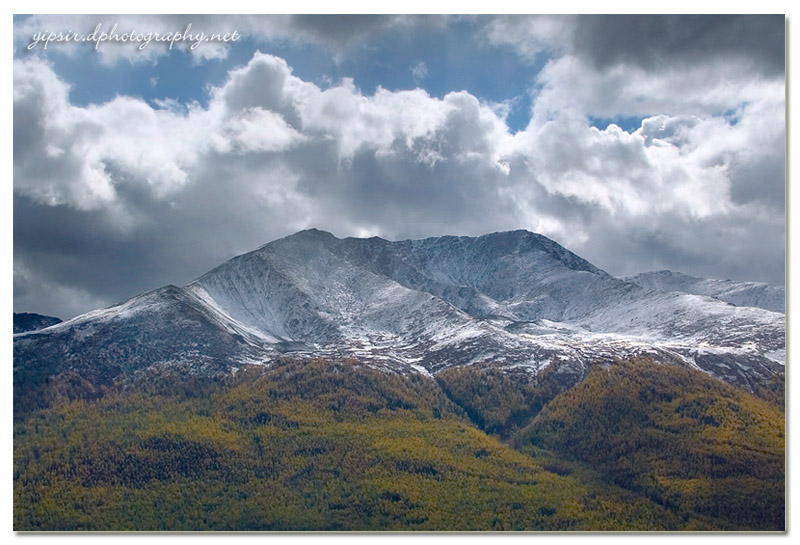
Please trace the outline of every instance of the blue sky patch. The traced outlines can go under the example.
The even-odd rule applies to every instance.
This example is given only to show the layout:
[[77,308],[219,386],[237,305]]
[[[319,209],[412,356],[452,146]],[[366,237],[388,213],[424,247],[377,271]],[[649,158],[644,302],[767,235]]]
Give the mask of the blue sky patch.
[[631,133],[641,128],[641,122],[649,116],[620,116],[609,118],[605,118],[589,116],[588,117],[590,124],[598,129],[605,130],[609,125],[614,124],[618,126],[626,132]]

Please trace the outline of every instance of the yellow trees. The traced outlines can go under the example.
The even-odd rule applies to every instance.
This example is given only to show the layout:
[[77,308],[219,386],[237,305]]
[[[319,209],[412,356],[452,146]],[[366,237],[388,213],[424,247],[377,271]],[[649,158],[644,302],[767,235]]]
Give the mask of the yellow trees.
[[595,368],[584,382],[561,394],[545,407],[524,433],[527,441],[569,459],[586,464],[598,470],[608,482],[640,493],[674,509],[695,516],[708,517],[724,527],[734,529],[784,529],[784,415],[779,407],[696,371],[634,358],[603,369]]

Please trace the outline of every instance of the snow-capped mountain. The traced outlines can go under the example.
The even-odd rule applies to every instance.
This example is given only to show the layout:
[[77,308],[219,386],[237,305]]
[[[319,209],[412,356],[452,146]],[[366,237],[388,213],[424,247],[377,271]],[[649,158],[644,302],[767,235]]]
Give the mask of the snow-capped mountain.
[[611,276],[544,236],[524,231],[496,233],[478,237],[444,237],[394,242],[378,239],[337,238],[323,231],[309,230],[272,242],[227,262],[183,287],[169,286],[39,331],[14,336],[15,366],[40,366],[49,372],[102,365],[109,375],[134,373],[155,366],[179,365],[208,373],[224,373],[245,363],[267,363],[289,351],[293,356],[351,358],[363,364],[404,372],[432,374],[451,366],[491,362],[502,367],[524,369],[534,374],[549,366],[572,383],[583,377],[590,365],[630,354],[649,354],[658,359],[698,368],[736,384],[750,386],[784,370],[785,315],[758,308],[734,306],[710,297],[649,289]]
[[743,282],[700,278],[673,271],[661,270],[636,275],[623,279],[627,281],[649,289],[664,291],[675,291],[713,297],[737,306],[745,306],[761,308],[781,313],[785,313],[785,288],[757,282]]

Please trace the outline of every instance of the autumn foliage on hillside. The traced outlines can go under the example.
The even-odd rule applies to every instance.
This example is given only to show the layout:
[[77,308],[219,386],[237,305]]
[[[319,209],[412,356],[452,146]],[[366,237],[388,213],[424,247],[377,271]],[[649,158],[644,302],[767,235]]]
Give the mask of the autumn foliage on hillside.
[[639,360],[595,368],[583,382],[559,394],[554,380],[523,381],[492,368],[461,368],[441,374],[438,381],[417,373],[402,375],[371,369],[356,361],[286,360],[268,366],[245,366],[229,376],[202,378],[168,369],[153,371],[131,382],[83,393],[78,382],[51,381],[53,394],[44,405],[21,405],[14,421],[14,529],[19,530],[664,530],[781,529],[783,525],[783,414],[778,407],[697,373]]
[[785,421],[781,408],[694,370],[655,363],[644,358],[632,360],[595,368],[582,383],[559,395],[540,412],[523,434],[528,444],[547,450],[557,457],[583,463],[601,473],[609,483],[637,492],[676,512],[713,518],[729,529],[757,529],[780,530],[784,529]]

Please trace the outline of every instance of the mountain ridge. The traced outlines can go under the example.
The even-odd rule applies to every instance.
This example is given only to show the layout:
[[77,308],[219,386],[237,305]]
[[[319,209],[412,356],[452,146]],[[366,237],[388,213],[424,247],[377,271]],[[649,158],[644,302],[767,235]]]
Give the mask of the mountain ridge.
[[591,366],[631,355],[651,355],[666,361],[692,367],[749,389],[783,371],[785,316],[758,308],[735,307],[715,299],[691,294],[653,290],[614,277],[546,237],[523,230],[493,233],[477,237],[449,236],[400,241],[371,238],[341,238],[313,228],[281,238],[225,262],[182,287],[167,286],[130,299],[118,305],[85,314],[46,330],[14,337],[15,368],[22,364],[51,368],[56,354],[69,354],[63,365],[87,368],[99,360],[119,369],[144,369],[154,365],[188,365],[222,375],[246,363],[266,364],[288,351],[299,357],[351,358],[374,367],[405,373],[435,374],[448,367],[488,362],[509,369],[521,367],[533,375],[553,365],[573,384],[583,378]]
[[658,270],[627,277],[623,279],[646,288],[662,291],[679,291],[693,294],[710,296],[737,306],[750,306],[778,312],[785,313],[785,287],[775,286],[760,282],[748,282],[700,278],[675,271],[663,270]]

